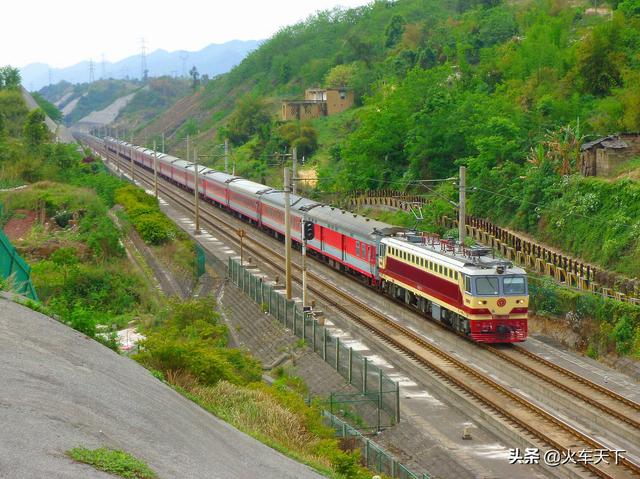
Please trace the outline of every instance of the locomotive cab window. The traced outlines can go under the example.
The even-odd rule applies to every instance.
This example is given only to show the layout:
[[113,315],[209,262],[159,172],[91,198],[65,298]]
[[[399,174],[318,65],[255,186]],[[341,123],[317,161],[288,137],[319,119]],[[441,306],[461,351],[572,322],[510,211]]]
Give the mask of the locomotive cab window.
[[481,295],[499,295],[499,277],[479,277],[475,279],[476,290],[476,294]]
[[503,290],[505,295],[511,294],[516,295],[520,295],[525,294],[526,290],[526,281],[525,277],[521,276],[515,276],[511,277],[505,277],[501,278],[502,282]]

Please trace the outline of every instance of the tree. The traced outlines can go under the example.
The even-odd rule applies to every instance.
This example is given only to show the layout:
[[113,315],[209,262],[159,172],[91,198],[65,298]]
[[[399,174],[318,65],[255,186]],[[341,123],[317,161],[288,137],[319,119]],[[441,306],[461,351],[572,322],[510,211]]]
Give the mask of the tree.
[[229,139],[236,145],[244,143],[252,136],[258,133],[271,124],[271,117],[266,103],[263,98],[255,95],[248,95],[238,101],[234,110],[229,117],[227,125],[228,135]]
[[348,86],[352,86],[354,77],[358,68],[355,62],[350,64],[343,64],[337,65],[329,71],[325,77],[325,87],[332,88]]
[[640,17],[640,0],[624,0],[618,4],[618,9],[623,12],[626,17],[634,17],[632,16]]
[[620,25],[608,22],[593,29],[582,43],[578,51],[577,71],[583,85],[584,90],[597,96],[603,96],[609,93],[612,88],[620,86],[622,77],[619,65],[624,65],[623,56],[617,49],[618,45]]
[[48,138],[48,130],[45,121],[45,115],[43,111],[39,109],[35,109],[28,114],[24,127],[24,137],[28,145],[32,147],[36,147],[42,145]]
[[399,43],[400,40],[404,31],[405,24],[406,22],[403,17],[398,15],[394,15],[391,19],[385,30],[385,48],[392,48]]
[[199,78],[200,74],[195,66],[193,66],[189,73],[192,79],[192,87],[194,91],[195,91],[198,86],[200,82]]
[[8,65],[0,68],[0,89],[5,88],[3,89],[15,90],[19,88],[21,83],[21,76],[19,70]]
[[286,143],[290,147],[296,146],[299,157],[300,156],[310,156],[317,148],[317,133],[311,124],[301,124],[298,122],[288,122],[278,128],[278,134]]

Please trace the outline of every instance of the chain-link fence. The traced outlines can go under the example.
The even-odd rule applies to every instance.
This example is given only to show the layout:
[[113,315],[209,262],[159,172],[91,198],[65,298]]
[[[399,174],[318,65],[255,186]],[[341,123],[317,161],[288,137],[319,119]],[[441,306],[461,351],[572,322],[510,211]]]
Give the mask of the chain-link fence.
[[198,243],[196,241],[195,245],[196,255],[196,274],[198,278],[205,273],[205,265],[206,261],[205,252],[204,248]]
[[13,290],[17,293],[32,299],[38,302],[38,297],[30,278],[31,268],[20,256],[4,233],[0,230],[0,276],[8,281],[11,285]]
[[347,447],[352,450],[360,450],[362,464],[369,469],[386,475],[393,478],[406,479],[430,479],[429,475],[425,473],[420,475],[413,472],[397,461],[397,459],[380,446],[363,435],[357,430],[339,418],[329,412],[323,410],[322,413],[324,423],[335,430],[337,436],[343,439],[343,447]]
[[228,271],[230,279],[264,310],[273,316],[296,335],[304,340],[309,346],[346,379],[348,383],[359,389],[361,397],[376,407],[378,412],[374,421],[378,429],[396,424],[400,417],[399,384],[388,376],[365,356],[341,343],[339,337],[334,335],[307,311],[303,311],[301,302],[286,299],[284,288],[271,281],[250,266],[241,266],[238,260],[229,257]]

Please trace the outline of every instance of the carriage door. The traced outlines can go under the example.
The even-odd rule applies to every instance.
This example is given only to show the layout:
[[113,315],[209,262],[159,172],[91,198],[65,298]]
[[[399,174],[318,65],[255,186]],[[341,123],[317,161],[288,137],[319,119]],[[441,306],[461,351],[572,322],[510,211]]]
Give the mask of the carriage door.
[[383,269],[385,268],[386,256],[386,244],[382,243],[379,243],[378,263],[378,267],[379,269]]

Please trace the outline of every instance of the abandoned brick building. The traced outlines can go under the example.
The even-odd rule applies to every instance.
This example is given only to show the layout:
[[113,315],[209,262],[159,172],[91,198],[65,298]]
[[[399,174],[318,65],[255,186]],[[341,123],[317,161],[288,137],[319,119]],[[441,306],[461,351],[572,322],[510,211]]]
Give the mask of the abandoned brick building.
[[640,157],[640,133],[622,133],[600,138],[596,140],[586,143],[581,146],[580,166],[581,173],[585,176],[609,176],[614,173],[617,167],[622,163],[635,157]]
[[294,120],[306,120],[334,114],[345,110],[353,105],[354,101],[354,95],[353,90],[346,88],[329,88],[327,89],[306,89],[304,100],[287,100],[282,102],[282,108],[281,117],[283,121]]

